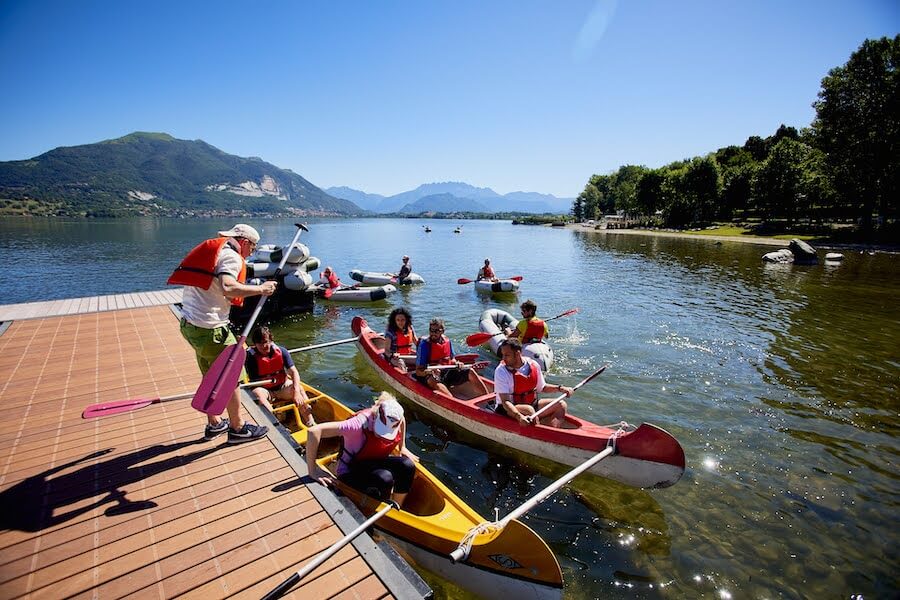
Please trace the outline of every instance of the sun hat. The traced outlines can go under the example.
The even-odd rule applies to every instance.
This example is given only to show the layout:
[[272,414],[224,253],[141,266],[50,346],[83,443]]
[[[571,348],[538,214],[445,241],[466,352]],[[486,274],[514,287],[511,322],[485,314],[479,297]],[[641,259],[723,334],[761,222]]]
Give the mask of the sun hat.
[[217,232],[219,235],[225,237],[230,237],[245,238],[254,244],[258,244],[260,237],[259,233],[252,227],[246,224],[236,224],[231,229]]
[[[404,415],[403,409],[396,399],[392,396],[385,394],[386,397],[376,406],[376,410],[373,430],[376,435],[388,439],[393,439],[396,435],[400,423]],[[382,414],[387,422],[382,421]]]

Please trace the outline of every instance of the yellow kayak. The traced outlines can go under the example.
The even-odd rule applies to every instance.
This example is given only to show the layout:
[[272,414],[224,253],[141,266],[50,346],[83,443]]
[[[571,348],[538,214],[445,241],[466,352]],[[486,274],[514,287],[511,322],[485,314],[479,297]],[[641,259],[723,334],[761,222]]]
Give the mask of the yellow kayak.
[[[502,530],[479,534],[473,540],[471,552],[466,560],[454,564],[449,557],[470,530],[486,520],[445,486],[420,463],[416,463],[417,471],[410,491],[401,510],[390,511],[375,525],[403,556],[470,592],[486,598],[508,597],[518,599],[561,599],[563,584],[562,573],[554,554],[540,536],[519,521],[513,521]],[[305,389],[311,401],[316,422],[340,421],[352,416],[353,412],[335,399],[304,383]],[[297,443],[305,446],[307,436],[298,411],[293,404],[274,408],[277,418],[289,430]],[[355,503],[367,517],[385,506],[380,501],[338,482],[339,490]],[[324,468],[334,472],[340,438],[322,439],[318,463]]]

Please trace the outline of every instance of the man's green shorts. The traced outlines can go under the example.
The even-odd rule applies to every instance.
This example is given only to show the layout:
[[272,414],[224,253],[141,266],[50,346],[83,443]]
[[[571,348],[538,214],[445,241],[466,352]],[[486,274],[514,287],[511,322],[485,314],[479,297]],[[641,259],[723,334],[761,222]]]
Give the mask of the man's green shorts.
[[[203,376],[207,373],[213,363],[225,348],[238,342],[233,333],[226,325],[213,329],[202,328],[191,324],[182,318],[180,322],[180,331],[182,335],[194,349],[199,367]],[[247,374],[242,367],[241,381],[247,381]]]

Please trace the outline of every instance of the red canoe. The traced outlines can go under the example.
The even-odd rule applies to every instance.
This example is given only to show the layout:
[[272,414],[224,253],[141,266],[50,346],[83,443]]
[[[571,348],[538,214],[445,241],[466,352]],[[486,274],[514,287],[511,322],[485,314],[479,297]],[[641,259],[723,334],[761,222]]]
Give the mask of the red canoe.
[[[387,362],[382,355],[384,338],[372,330],[362,317],[354,317],[351,327],[362,354],[383,380],[406,399],[436,416],[462,427],[476,435],[520,451],[569,466],[577,466],[613,443],[617,451],[611,456],[599,462],[588,472],[630,485],[645,488],[657,488],[671,486],[680,479],[685,469],[685,457],[682,447],[672,435],[657,426],[645,423],[630,431],[602,426],[568,415],[566,427],[556,428],[540,425],[520,426],[516,420],[483,409],[494,394],[478,396],[468,382],[452,388],[453,398],[437,393]],[[488,390],[493,390],[493,382],[482,377]]]

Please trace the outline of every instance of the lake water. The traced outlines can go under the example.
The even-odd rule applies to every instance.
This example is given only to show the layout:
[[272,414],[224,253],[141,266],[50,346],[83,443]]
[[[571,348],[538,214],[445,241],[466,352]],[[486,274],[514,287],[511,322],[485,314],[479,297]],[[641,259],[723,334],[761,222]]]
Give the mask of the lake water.
[[[273,329],[279,342],[290,347],[348,337],[351,318],[360,314],[380,329],[393,306],[408,305],[421,333],[432,316],[444,316],[457,349],[465,348],[463,338],[476,330],[481,311],[497,306],[517,315],[517,303],[532,297],[545,318],[579,306],[580,314],[550,323],[557,360],[548,380],[572,385],[606,361],[612,367],[570,399],[571,411],[598,423],[649,421],[670,431],[684,446],[689,467],[682,481],[670,488],[644,492],[599,479],[581,480],[538,507],[524,520],[549,542],[564,569],[567,597],[653,598],[658,597],[760,598],[895,597],[900,592],[897,525],[900,385],[900,254],[848,252],[840,265],[797,266],[764,264],[760,258],[771,246],[521,226],[492,221],[464,221],[461,234],[451,233],[458,221],[393,220],[313,220],[300,240],[347,281],[349,269],[396,270],[404,253],[428,283],[373,305],[318,305],[313,313],[279,322]],[[177,220],[75,221],[7,219],[0,224],[0,300],[5,303],[160,289],[174,266],[194,244],[233,224],[231,220]],[[487,517],[497,508],[502,516],[552,481],[552,473],[534,471],[526,459],[462,443],[459,434],[422,415],[410,415],[410,447],[457,493]],[[367,404],[383,386],[350,344],[294,356],[305,380],[353,406]],[[455,283],[459,277],[473,278],[484,258],[489,256],[500,276],[523,275],[520,296],[497,301]],[[287,243],[295,231],[290,221],[253,220],[265,242]],[[439,586],[439,597],[456,593]]]

